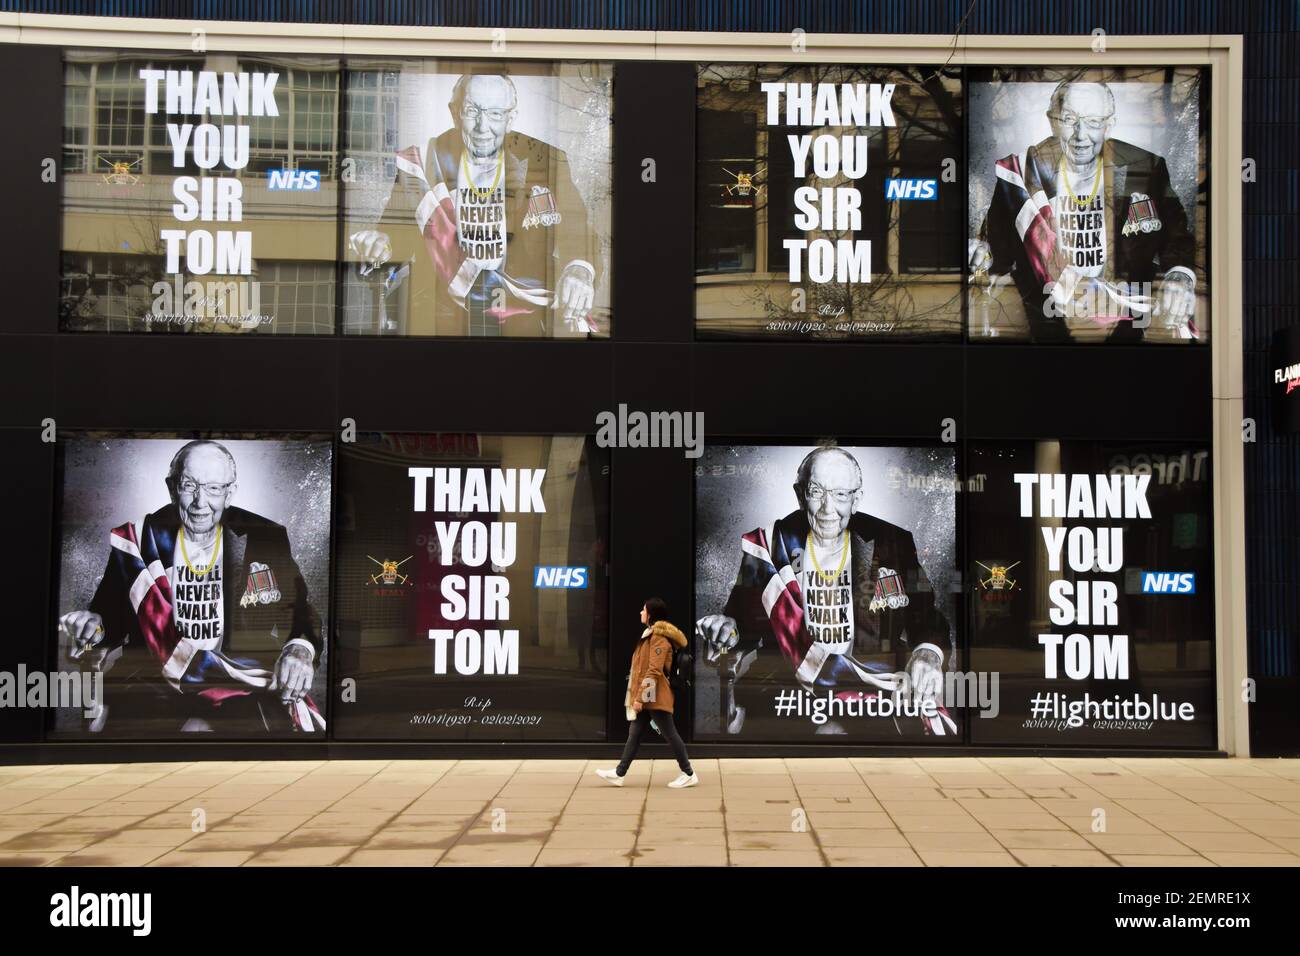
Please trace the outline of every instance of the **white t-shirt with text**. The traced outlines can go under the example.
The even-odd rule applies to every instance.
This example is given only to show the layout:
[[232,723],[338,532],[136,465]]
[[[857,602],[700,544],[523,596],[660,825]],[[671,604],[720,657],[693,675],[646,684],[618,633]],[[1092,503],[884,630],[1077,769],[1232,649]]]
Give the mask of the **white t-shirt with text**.
[[179,534],[169,575],[173,598],[173,618],[178,638],[188,638],[197,649],[216,651],[221,649],[224,633],[224,588],[219,540],[202,547],[186,539],[183,550]]

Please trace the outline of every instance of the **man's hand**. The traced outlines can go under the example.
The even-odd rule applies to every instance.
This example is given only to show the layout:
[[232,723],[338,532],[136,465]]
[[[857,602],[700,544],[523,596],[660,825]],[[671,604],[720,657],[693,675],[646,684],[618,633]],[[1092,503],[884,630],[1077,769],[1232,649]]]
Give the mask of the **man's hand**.
[[375,268],[388,261],[393,256],[388,234],[374,230],[360,230],[349,237],[349,250],[363,262],[360,271],[361,275],[367,275]]
[[968,267],[970,272],[976,275],[988,272],[993,262],[991,248],[987,242],[977,239],[968,241]]
[[719,658],[736,647],[739,637],[736,621],[731,617],[721,614],[712,614],[704,617],[697,621],[695,629],[696,637],[703,640],[706,644],[705,661],[710,664],[716,664]]
[[576,326],[579,321],[585,319],[592,307],[594,300],[594,284],[592,275],[585,266],[571,264],[564,269],[559,280],[556,298],[556,307],[562,319],[571,327]]
[[643,703],[639,700],[634,700],[632,703],[632,708],[634,712],[639,713],[643,710]]
[[105,637],[102,616],[88,610],[79,610],[65,613],[59,620],[60,627],[73,643],[69,655],[74,659],[80,658],[85,651],[103,641]]
[[314,672],[311,653],[301,645],[291,644],[284,648],[276,665],[275,672],[276,687],[280,690],[281,701],[285,703],[293,703],[302,699],[310,689]]
[[1190,275],[1180,270],[1167,272],[1162,283],[1159,310],[1167,329],[1185,330],[1185,337],[1194,337],[1189,327],[1196,309],[1195,281]]
[[931,650],[921,647],[911,655],[906,668],[907,686],[910,692],[910,697],[914,702],[937,701],[942,691],[944,678],[941,659]]

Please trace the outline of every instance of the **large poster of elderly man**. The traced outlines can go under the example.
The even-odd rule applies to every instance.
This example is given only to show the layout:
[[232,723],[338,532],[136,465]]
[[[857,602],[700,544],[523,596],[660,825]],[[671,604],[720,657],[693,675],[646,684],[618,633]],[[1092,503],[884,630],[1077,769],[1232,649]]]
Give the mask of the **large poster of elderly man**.
[[697,736],[758,741],[849,739],[862,741],[949,744],[962,740],[961,716],[945,697],[946,675],[960,667],[955,593],[961,589],[956,570],[956,470],[952,448],[855,446],[826,441],[812,446],[708,446],[696,469],[695,718]]
[[970,335],[1019,341],[1197,344],[1207,342],[1210,318],[1206,267],[1208,174],[1208,85],[1200,68],[1121,68],[1105,69],[998,69],[975,71],[970,82],[968,249]]
[[177,739],[290,737],[325,739],[326,667],[332,446],[325,438],[125,437],[82,434],[62,442],[59,588],[54,653],[60,672],[92,672],[104,690],[93,708],[57,710],[52,732],[60,737]]
[[612,69],[602,64],[473,63],[421,60],[354,65],[347,78],[350,113],[349,155],[357,165],[346,192],[346,290],[344,331],[359,334],[410,334],[479,337],[605,337],[609,334],[612,119]]

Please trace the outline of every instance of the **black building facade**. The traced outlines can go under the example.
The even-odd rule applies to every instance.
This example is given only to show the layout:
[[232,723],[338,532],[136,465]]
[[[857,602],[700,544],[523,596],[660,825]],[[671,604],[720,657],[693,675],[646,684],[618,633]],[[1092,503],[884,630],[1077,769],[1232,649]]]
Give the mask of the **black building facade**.
[[[12,510],[5,571],[10,622],[0,672],[84,673],[95,652],[122,649],[104,675],[109,708],[0,707],[0,753],[8,760],[601,752],[623,740],[625,676],[647,596],[662,595],[691,642],[676,709],[696,752],[722,754],[1124,752],[1300,753],[1294,439],[1275,422],[1273,334],[1295,323],[1295,7],[1093,3],[1050,12],[1007,3],[826,6],[806,15],[768,5],[316,5],[316,24],[391,26],[392,35],[292,45],[294,10],[277,4],[0,4],[9,145],[0,157],[7,210],[2,443]],[[930,648],[940,675],[998,675],[999,716],[951,705],[929,718],[852,712],[923,681]],[[1072,158],[1035,189],[1026,148],[1086,137],[1092,120],[1101,150],[1096,182],[1064,189]],[[1112,298],[1074,322],[998,276],[1012,259],[1046,291],[1077,274]],[[229,310],[171,275],[255,282],[259,320],[222,329]],[[245,77],[216,111],[168,94],[169,73]],[[310,683],[281,711],[282,647],[295,642],[311,660]],[[191,442],[219,442],[234,472],[199,474]],[[1190,327],[1163,298],[1178,269],[1189,274]],[[1031,214],[1075,260],[1039,259]],[[249,126],[248,157],[222,152],[222,126]],[[275,116],[257,115],[257,85],[276,75]],[[1080,697],[1149,710],[1070,713]],[[560,47],[527,31],[564,28],[590,34]],[[479,28],[481,36],[440,46],[442,27]],[[219,177],[238,214],[200,187]],[[203,552],[204,519],[228,535]],[[285,34],[250,36],[257,21],[282,23]],[[167,125],[193,124],[188,154]],[[1215,36],[1212,57],[1178,38]],[[206,163],[200,124],[217,127]],[[1111,96],[1093,114],[1081,95]],[[81,23],[99,40],[59,33]]]

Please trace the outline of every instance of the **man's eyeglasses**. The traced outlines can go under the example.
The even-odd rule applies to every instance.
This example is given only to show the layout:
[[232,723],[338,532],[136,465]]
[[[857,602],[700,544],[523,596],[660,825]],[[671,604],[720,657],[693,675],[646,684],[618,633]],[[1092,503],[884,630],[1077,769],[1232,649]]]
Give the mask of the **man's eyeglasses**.
[[1099,132],[1111,121],[1111,116],[1100,117],[1096,116],[1081,116],[1071,113],[1051,113],[1050,117],[1064,128],[1074,131],[1080,124],[1089,132]]
[[498,123],[505,119],[513,110],[500,108],[482,109],[471,104],[462,105],[460,114],[463,119],[471,123],[475,122],[481,117],[486,118],[489,122]]
[[194,496],[201,487],[208,498],[225,498],[234,482],[224,483],[198,483],[191,479],[185,478],[177,482],[176,488],[179,493],[189,496]]
[[838,505],[849,504],[857,495],[860,489],[826,489],[816,484],[811,483],[806,487],[805,495],[809,503],[819,506],[829,494],[833,502]]

